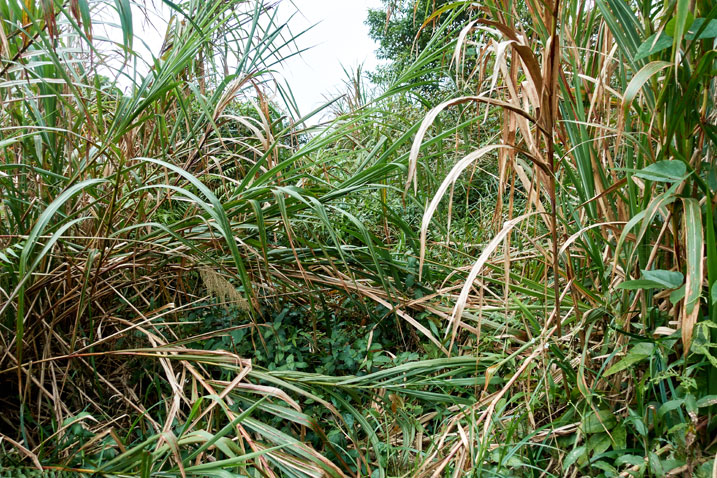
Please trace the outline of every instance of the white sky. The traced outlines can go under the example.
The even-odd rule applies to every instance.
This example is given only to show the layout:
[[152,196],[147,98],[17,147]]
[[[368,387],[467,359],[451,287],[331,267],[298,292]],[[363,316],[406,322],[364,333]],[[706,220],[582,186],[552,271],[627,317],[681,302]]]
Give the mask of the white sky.
[[[377,46],[369,37],[369,28],[364,24],[369,8],[381,7],[381,0],[283,0],[279,5],[277,22],[283,23],[288,20],[290,31],[295,35],[309,29],[297,39],[297,48],[309,50],[289,59],[278,68],[278,72],[289,84],[300,111],[304,115],[324,104],[339,92],[346,77],[343,67],[352,72],[362,63],[364,72],[372,70],[379,64],[374,53]],[[135,10],[133,17],[135,40],[135,49],[141,52],[146,51],[144,44],[148,46],[152,54],[158,55],[166,27],[166,20],[171,12],[162,2],[145,1],[150,20]],[[121,43],[121,34],[118,28],[111,29],[106,35]],[[112,15],[113,21],[118,22],[116,12]],[[315,117],[310,122],[320,119]]]
[[306,114],[326,102],[326,98],[335,96],[346,77],[341,65],[350,71],[355,70],[360,64],[364,64],[364,71],[373,70],[378,63],[374,53],[377,46],[369,37],[369,28],[364,23],[369,8],[377,8],[381,6],[380,0],[285,0],[279,8],[283,19],[287,19],[295,10],[294,5],[299,11],[288,24],[295,35],[315,24],[312,29],[302,35],[297,41],[299,48],[313,47],[299,56],[290,58],[279,71],[288,81],[302,114]]

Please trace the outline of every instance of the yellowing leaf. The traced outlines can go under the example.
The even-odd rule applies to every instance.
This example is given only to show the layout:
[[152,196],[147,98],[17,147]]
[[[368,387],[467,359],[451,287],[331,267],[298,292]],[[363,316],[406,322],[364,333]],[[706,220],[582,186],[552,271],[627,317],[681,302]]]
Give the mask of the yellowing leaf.
[[685,233],[686,263],[687,269],[685,291],[685,296],[682,309],[682,337],[685,355],[689,351],[693,330],[698,317],[702,286],[704,278],[704,249],[702,220],[699,202],[692,198],[686,198],[682,200],[684,205],[683,226]]

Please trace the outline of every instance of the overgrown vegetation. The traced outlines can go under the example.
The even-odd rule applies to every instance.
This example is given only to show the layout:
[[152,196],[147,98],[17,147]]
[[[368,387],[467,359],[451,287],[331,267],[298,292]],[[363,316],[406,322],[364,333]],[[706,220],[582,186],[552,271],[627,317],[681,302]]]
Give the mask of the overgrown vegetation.
[[[396,61],[367,81],[359,71],[348,80],[346,96],[329,105],[334,119],[316,128],[296,116],[290,89],[277,86],[271,69],[301,49],[301,37],[277,20],[277,5],[251,0],[163,2],[171,17],[159,57],[143,55],[132,26],[143,2],[33,1],[0,1],[0,315],[0,475],[183,477],[597,476],[616,477],[717,476],[717,309],[715,44],[717,8],[710,2],[588,1],[389,2],[368,17],[373,35]],[[386,49],[397,37],[400,52]],[[122,42],[106,37],[114,27]]]

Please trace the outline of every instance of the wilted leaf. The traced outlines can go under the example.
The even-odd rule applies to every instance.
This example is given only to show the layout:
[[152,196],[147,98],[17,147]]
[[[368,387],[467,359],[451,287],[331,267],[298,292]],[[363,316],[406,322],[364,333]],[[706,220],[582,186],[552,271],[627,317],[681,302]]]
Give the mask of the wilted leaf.
[[686,266],[685,298],[682,304],[682,337],[685,355],[689,351],[694,327],[697,321],[704,276],[704,247],[701,208],[696,198],[683,198],[684,211],[683,218],[683,227],[685,232]]
[[629,106],[645,84],[650,78],[664,69],[672,66],[674,63],[663,61],[654,61],[649,63],[638,71],[627,86],[623,96],[623,102],[624,106]]
[[676,333],[677,331],[678,330],[669,327],[661,326],[659,327],[658,327],[653,331],[653,335],[660,336],[670,336]]

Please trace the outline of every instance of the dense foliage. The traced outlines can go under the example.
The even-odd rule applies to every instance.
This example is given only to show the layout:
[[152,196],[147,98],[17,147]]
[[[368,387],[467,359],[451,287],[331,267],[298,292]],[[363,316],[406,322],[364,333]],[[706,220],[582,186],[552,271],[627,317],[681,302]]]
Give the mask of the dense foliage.
[[[370,36],[378,45],[375,57],[388,62],[378,66],[376,71],[368,73],[371,80],[377,84],[390,83],[412,64],[417,53],[425,50],[441,19],[440,12],[450,6],[451,2],[447,0],[382,0],[382,8],[369,9],[366,21]],[[412,84],[413,93],[421,93],[428,96],[440,95],[441,83],[451,80],[449,65],[451,51],[446,51],[444,55],[434,60],[430,68],[425,68],[425,73]],[[446,35],[459,31],[470,18],[469,11],[464,9],[460,14],[451,16],[450,25],[444,25]]]
[[391,64],[373,75],[351,74],[344,97],[330,105],[332,120],[316,127],[292,115],[293,94],[272,76],[274,66],[301,49],[301,38],[277,20],[277,5],[253,0],[163,2],[171,17],[159,55],[144,55],[134,25],[144,3],[73,0],[0,1],[0,268],[0,476],[57,476],[158,477],[485,476],[708,477],[717,475],[717,221],[716,7],[705,0],[648,1],[385,1],[366,21]]

